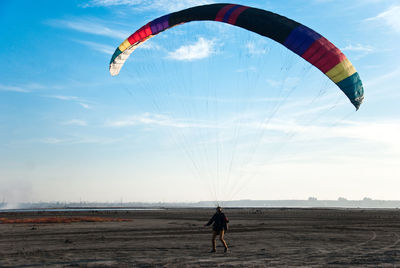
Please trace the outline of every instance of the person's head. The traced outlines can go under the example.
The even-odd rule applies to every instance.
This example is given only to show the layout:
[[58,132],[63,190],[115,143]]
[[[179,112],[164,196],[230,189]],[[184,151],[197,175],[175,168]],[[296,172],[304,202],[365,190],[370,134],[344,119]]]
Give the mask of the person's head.
[[216,211],[220,213],[221,211],[222,213],[222,207],[218,206],[217,205]]

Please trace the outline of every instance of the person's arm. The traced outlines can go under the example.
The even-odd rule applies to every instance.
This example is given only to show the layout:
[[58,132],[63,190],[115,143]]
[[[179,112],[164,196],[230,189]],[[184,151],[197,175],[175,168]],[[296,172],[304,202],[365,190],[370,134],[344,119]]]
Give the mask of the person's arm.
[[215,215],[212,216],[212,217],[205,226],[207,226],[211,225],[214,221],[215,219]]

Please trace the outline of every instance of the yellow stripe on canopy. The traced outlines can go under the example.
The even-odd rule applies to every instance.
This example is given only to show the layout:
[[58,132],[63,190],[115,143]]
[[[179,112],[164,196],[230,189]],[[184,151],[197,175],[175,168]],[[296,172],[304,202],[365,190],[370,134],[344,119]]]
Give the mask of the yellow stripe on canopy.
[[128,40],[127,38],[125,41],[124,39],[124,42],[120,44],[119,49],[121,52],[122,52],[130,46],[131,46],[131,45]]
[[333,82],[337,83],[341,81],[350,76],[356,72],[356,70],[349,60],[347,59],[345,59],[330,70],[329,71],[325,73]]

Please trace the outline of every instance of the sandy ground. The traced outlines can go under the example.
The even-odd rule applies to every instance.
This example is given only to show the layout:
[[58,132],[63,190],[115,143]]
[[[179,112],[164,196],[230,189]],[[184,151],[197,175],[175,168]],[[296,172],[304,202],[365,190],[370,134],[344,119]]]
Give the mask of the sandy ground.
[[157,211],[59,212],[0,213],[0,217],[13,218],[25,218],[55,216],[95,216],[132,219],[128,222],[88,222],[48,224],[0,224],[0,267],[299,267],[400,267],[400,210],[344,209],[286,209],[282,208],[268,209],[227,209],[223,210],[231,221],[226,240],[230,247],[230,252],[224,255],[222,246],[218,243],[217,253],[209,253],[211,246],[211,229],[203,226],[213,214],[214,209],[169,209]]

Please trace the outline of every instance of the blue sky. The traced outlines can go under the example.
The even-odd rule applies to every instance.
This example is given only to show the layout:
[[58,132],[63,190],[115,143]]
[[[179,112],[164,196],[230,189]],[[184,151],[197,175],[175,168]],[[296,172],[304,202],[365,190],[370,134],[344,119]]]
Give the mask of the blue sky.
[[213,22],[191,23],[176,27],[151,39],[133,53],[117,77],[110,77],[108,70],[109,60],[116,47],[135,30],[158,16],[192,6],[220,1],[169,0],[13,1],[2,0],[0,4],[0,56],[3,63],[0,67],[0,199],[10,202],[63,201],[183,201],[249,199],[303,199],[312,196],[322,199],[349,198],[398,199],[400,184],[400,105],[400,55],[397,50],[400,39],[400,6],[397,1],[362,0],[348,1],[313,0],[309,1],[237,1],[237,3],[269,10],[299,21],[325,36],[345,53],[360,74],[365,90],[365,102],[357,112],[334,84],[302,59],[270,40],[229,25]]

